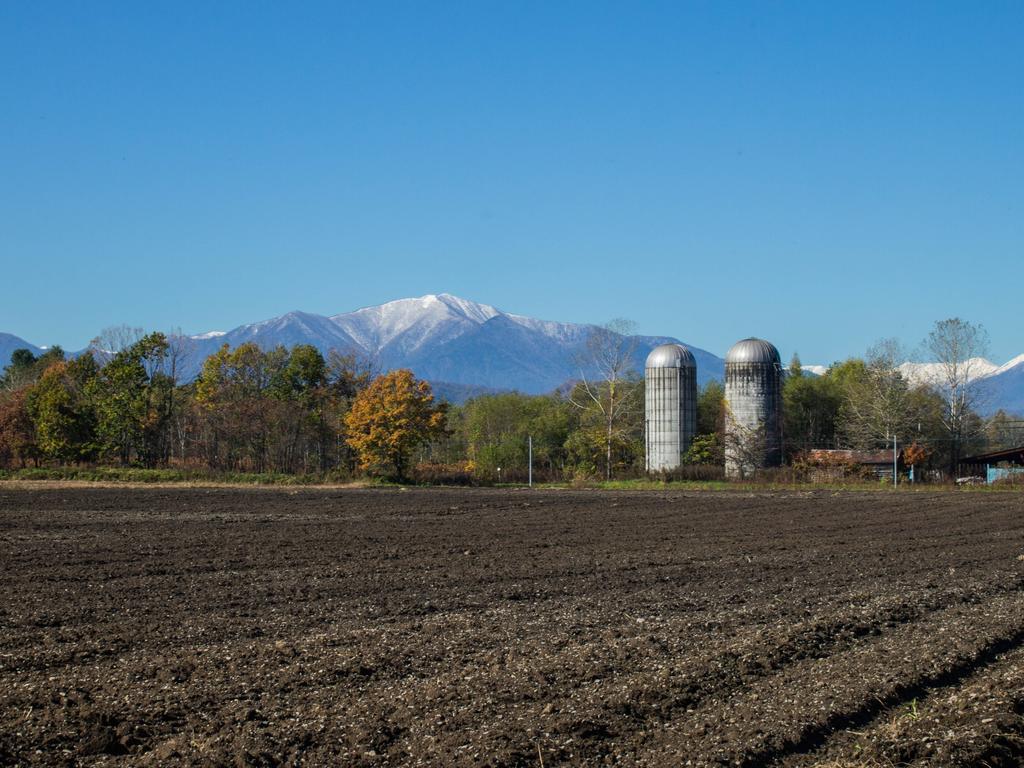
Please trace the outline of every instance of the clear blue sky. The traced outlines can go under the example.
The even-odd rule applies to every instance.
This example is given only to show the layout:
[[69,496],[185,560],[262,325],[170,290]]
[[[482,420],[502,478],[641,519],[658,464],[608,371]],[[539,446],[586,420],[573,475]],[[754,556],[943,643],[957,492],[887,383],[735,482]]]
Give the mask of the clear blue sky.
[[1021,304],[1024,271],[1024,4],[1019,2],[783,3],[255,3],[52,3],[33,1],[0,3],[0,329],[38,343],[78,348],[105,326],[181,327],[190,332],[225,329],[296,309],[331,314],[402,297],[445,291],[545,319],[597,322],[627,316],[645,333],[673,335],[720,354],[741,336],[760,335],[816,364],[860,352],[883,335],[918,343],[934,320],[957,315],[987,326],[997,362],[1024,351]]

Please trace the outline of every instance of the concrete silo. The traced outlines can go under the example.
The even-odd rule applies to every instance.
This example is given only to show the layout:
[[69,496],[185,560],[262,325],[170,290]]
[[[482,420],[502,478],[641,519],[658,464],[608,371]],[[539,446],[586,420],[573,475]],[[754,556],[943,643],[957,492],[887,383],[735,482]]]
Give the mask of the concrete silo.
[[725,359],[725,406],[726,410],[725,449],[725,470],[728,477],[745,477],[758,468],[780,466],[782,458],[782,367],[778,350],[769,342],[754,337],[737,342],[729,351]]
[[648,473],[675,469],[680,466],[682,454],[688,450],[696,429],[696,405],[697,401],[696,362],[692,353],[684,346],[672,343],[658,346],[648,355],[645,366],[645,412],[646,466]]

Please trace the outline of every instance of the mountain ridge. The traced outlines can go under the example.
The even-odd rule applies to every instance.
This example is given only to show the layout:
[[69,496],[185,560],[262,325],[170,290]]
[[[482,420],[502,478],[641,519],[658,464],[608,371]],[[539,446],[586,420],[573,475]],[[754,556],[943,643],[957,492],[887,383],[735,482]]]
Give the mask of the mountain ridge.
[[29,349],[36,357],[45,351],[43,348],[36,346],[13,334],[0,332],[0,370],[8,365],[11,359],[12,354],[18,349]]
[[[311,344],[325,353],[332,349],[358,353],[373,360],[378,369],[410,368],[421,378],[444,383],[451,391],[484,391],[517,390],[530,394],[549,393],[580,375],[574,360],[579,357],[596,326],[537,319],[503,311],[495,307],[443,293],[391,301],[329,316],[295,311],[223,332],[208,332],[189,336],[200,360],[225,343],[232,347],[251,340],[266,349],[277,345]],[[698,359],[700,381],[722,377],[725,368],[722,359],[703,349],[688,344]],[[677,339],[670,337],[635,336],[634,366],[641,371],[649,347]],[[189,369],[186,376],[194,376],[198,371]]]
[[[411,368],[419,377],[444,385],[445,390],[461,397],[463,393],[517,390],[533,395],[552,391],[579,377],[581,371],[574,361],[580,358],[596,325],[544,320],[503,311],[493,306],[444,293],[395,300],[328,316],[298,310],[224,331],[209,331],[188,336],[191,348],[181,376],[187,381],[198,375],[203,360],[226,343],[232,348],[251,341],[265,349],[281,345],[310,344],[326,354],[331,350],[358,354],[372,360],[379,369]],[[1024,354],[1000,366],[981,358],[973,362],[978,373],[975,383],[985,391],[986,415],[1000,409],[1024,414]],[[649,349],[664,342],[685,343],[697,359],[699,384],[724,377],[724,360],[713,353],[670,336],[635,336],[634,366],[640,372]],[[44,349],[8,333],[0,333],[0,367],[5,366],[14,350],[22,346],[39,355]],[[934,378],[935,364],[909,363],[900,368],[913,381]],[[825,366],[805,366],[810,371],[823,374]]]

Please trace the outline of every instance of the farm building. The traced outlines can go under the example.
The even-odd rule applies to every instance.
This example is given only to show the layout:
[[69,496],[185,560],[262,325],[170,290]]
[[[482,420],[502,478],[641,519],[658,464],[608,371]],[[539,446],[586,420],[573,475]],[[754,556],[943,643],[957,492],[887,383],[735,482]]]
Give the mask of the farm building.
[[958,474],[962,477],[984,477],[988,483],[993,483],[999,480],[1015,477],[1024,482],[1024,446],[1015,448],[996,451],[965,458],[960,461]]
[[[866,478],[873,477],[882,480],[893,481],[894,459],[892,450],[863,451],[836,449],[815,449],[807,452],[802,460],[809,472],[809,479],[815,482],[824,482],[859,476]],[[903,471],[904,467],[902,450],[896,456],[896,471]]]

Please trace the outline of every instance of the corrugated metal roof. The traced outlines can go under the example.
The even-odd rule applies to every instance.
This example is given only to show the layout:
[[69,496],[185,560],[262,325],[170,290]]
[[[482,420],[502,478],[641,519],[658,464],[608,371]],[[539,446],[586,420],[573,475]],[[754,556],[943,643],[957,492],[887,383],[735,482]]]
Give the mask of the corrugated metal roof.
[[757,363],[781,365],[780,355],[775,346],[769,342],[759,338],[749,338],[737,342],[728,352],[725,359],[725,363]]
[[965,458],[960,460],[960,464],[978,464],[995,463],[1003,461],[1024,463],[1024,446],[1011,449],[1007,449]]
[[667,343],[654,348],[646,359],[645,368],[683,368],[696,367],[696,362],[694,356],[685,346],[675,343]]
[[[811,459],[841,458],[854,463],[866,465],[883,464],[892,464],[893,458],[891,450],[866,451],[860,451],[845,449],[813,449],[806,452]],[[903,455],[901,450],[898,455]]]

